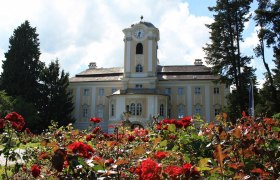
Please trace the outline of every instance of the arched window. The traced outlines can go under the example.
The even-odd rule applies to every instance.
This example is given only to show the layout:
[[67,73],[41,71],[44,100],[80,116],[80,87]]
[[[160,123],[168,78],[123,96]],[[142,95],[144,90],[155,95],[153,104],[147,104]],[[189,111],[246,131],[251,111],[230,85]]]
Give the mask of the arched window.
[[160,116],[164,116],[164,105],[162,104],[160,104],[160,113],[159,111]]
[[143,68],[141,64],[138,64],[136,67],[136,72],[143,72]]
[[138,43],[136,46],[136,54],[143,54],[143,47],[142,43]]
[[115,114],[115,107],[113,103],[111,105],[111,116],[114,116]]
[[90,107],[90,106],[85,104],[83,105],[82,106],[82,117],[84,118],[88,118],[90,115],[90,111],[89,113]]
[[131,115],[135,115],[135,104],[133,102],[130,106],[130,109]]
[[142,106],[139,102],[136,107],[136,115],[139,116],[141,115],[142,111]]

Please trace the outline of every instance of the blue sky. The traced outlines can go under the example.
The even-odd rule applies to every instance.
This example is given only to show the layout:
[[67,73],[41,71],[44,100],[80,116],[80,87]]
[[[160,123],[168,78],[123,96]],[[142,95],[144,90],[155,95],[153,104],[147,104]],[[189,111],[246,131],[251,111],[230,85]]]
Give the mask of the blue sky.
[[[47,64],[52,60],[58,58],[62,68],[72,76],[86,69],[89,62],[96,62],[98,67],[116,67],[123,66],[123,29],[140,20],[140,16],[144,15],[144,21],[148,21],[154,24],[160,30],[160,37],[158,55],[160,64],[165,65],[178,65],[193,64],[195,59],[204,59],[205,55],[202,48],[209,40],[209,31],[204,25],[213,22],[212,14],[208,11],[208,6],[215,6],[215,0],[124,0],[47,0],[26,0],[24,1],[18,0],[1,1],[0,12],[0,59],[4,60],[4,53],[8,51],[9,39],[13,32],[13,30],[26,20],[29,20],[32,26],[37,28],[37,33],[39,34],[41,54],[41,60]],[[241,45],[243,54],[254,56],[252,49],[258,42],[253,21],[249,21],[244,32],[244,41]],[[260,83],[262,83],[264,68],[260,60],[254,59],[251,64],[257,69],[257,75]],[[271,58],[272,52],[268,52]],[[273,67],[273,62],[269,65]]]

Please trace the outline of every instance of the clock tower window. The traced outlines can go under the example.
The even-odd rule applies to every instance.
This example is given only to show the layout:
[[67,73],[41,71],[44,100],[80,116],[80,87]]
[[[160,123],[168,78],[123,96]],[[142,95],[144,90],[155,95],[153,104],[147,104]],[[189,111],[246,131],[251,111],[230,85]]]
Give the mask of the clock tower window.
[[136,46],[136,54],[143,54],[143,47],[142,43],[138,43]]
[[141,64],[138,64],[136,67],[136,72],[143,72],[143,68]]

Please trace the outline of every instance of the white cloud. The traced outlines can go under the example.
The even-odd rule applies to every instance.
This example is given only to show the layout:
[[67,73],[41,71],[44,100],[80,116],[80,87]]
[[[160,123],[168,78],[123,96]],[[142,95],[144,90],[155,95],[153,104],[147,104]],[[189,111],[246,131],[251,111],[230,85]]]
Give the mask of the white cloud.
[[[52,60],[58,58],[63,69],[70,72],[73,75],[83,70],[89,62],[96,61],[98,66],[110,67],[111,66],[121,66],[123,63],[123,39],[122,29],[139,20],[139,16],[143,14],[146,21],[150,21],[158,27],[161,33],[160,49],[159,54],[162,64],[187,64],[193,61],[194,58],[200,58],[204,57],[201,47],[208,37],[204,24],[209,22],[210,18],[204,17],[196,17],[189,14],[188,8],[188,4],[178,0],[170,1],[157,1],[143,0],[133,1],[123,0],[103,1],[99,0],[95,1],[85,0],[79,2],[72,0],[49,1],[37,0],[18,1],[12,0],[1,4],[0,11],[0,29],[1,33],[0,38],[1,42],[0,47],[2,48],[1,55],[8,50],[8,39],[12,34],[13,30],[26,20],[31,21],[31,26],[36,27],[39,35],[41,52],[41,60],[47,64]],[[136,9],[131,7],[137,7]]]
[[[39,35],[41,52],[41,60],[47,64],[52,60],[58,58],[63,69],[71,74],[72,76],[86,69],[89,62],[95,61],[99,67],[110,67],[123,66],[123,60],[124,46],[122,29],[123,29],[140,20],[140,15],[144,15],[144,20],[153,23],[160,31],[159,51],[158,53],[160,63],[164,65],[179,64],[193,64],[194,60],[198,58],[203,59],[205,55],[202,48],[209,39],[209,31],[205,26],[214,20],[210,17],[195,15],[190,13],[189,8],[190,1],[174,0],[133,0],[110,0],[106,1],[102,0],[82,0],[78,1],[74,0],[26,0],[24,1],[12,0],[1,2],[0,11],[0,58],[8,50],[9,38],[12,34],[13,30],[26,20],[31,21],[31,26],[36,27]],[[251,39],[245,39],[245,46],[251,47],[255,40],[252,35]]]

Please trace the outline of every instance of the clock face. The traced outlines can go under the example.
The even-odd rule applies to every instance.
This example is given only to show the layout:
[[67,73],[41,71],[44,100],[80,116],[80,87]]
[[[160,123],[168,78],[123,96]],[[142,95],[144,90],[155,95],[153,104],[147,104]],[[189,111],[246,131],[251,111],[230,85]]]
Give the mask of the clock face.
[[142,39],[144,36],[144,30],[142,29],[136,29],[134,32],[134,34],[135,38],[140,39]]

